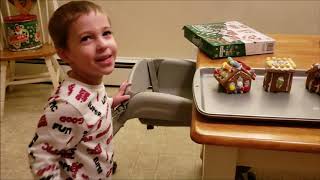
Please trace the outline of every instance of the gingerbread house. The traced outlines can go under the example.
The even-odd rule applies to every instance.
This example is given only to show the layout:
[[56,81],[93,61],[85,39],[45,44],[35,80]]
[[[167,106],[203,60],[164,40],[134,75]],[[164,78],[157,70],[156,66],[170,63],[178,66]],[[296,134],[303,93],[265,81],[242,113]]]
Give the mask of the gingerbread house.
[[312,92],[316,93],[320,95],[320,63],[315,63],[317,64],[313,64],[311,68],[307,71],[306,70],[307,75],[306,84],[306,89],[307,89],[311,92]]
[[225,92],[230,94],[235,93],[245,93],[250,91],[251,85],[251,80],[254,80],[256,76],[253,69],[252,69],[241,61],[234,60],[230,57],[228,57],[228,61],[227,61],[223,63],[221,68],[215,68],[213,74],[215,78],[223,88]]
[[266,61],[266,72],[264,78],[263,86],[266,92],[290,92],[294,71],[295,73],[296,65],[291,58],[283,58],[271,57],[273,58],[268,57]]

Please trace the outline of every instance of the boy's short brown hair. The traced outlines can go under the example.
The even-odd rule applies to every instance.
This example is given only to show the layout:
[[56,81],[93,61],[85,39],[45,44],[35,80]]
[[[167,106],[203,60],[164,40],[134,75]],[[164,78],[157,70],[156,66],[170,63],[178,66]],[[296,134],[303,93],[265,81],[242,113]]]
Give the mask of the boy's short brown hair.
[[103,13],[103,11],[101,7],[89,1],[72,1],[70,2],[65,4],[60,7],[54,12],[49,21],[49,23],[48,27],[50,35],[53,41],[56,48],[60,48],[65,49],[67,48],[67,43],[68,35],[71,24],[75,21],[82,15],[87,14],[93,11]]

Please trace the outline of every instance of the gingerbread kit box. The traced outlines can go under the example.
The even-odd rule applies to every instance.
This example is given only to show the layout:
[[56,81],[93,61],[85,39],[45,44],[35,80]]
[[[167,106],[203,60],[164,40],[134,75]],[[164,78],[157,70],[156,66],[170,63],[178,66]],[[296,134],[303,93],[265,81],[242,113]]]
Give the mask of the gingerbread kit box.
[[187,25],[183,27],[184,31],[184,37],[191,42],[212,59],[216,58],[220,58],[232,56],[244,56],[249,55],[260,54],[273,53],[275,44],[275,40],[269,37],[264,34],[257,31],[237,21],[230,21],[226,22],[205,24]]

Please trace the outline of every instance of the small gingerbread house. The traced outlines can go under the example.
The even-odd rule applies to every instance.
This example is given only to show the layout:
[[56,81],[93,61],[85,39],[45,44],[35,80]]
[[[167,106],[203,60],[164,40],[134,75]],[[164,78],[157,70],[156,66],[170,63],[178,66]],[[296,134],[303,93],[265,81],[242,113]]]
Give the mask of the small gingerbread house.
[[295,73],[296,66],[294,62],[293,62],[291,58],[283,58],[271,57],[273,58],[268,57],[266,61],[266,72],[264,78],[263,86],[266,92],[290,92],[294,71]]
[[312,92],[316,93],[320,95],[320,63],[315,63],[317,64],[313,64],[311,68],[306,72],[307,74],[306,85],[306,89],[307,89],[311,92]]
[[223,88],[225,92],[230,94],[233,93],[245,93],[250,91],[251,85],[251,80],[255,79],[256,75],[252,69],[248,66],[242,62],[234,60],[230,57],[229,57],[227,62],[223,63],[221,68],[215,68],[213,74],[215,78]]

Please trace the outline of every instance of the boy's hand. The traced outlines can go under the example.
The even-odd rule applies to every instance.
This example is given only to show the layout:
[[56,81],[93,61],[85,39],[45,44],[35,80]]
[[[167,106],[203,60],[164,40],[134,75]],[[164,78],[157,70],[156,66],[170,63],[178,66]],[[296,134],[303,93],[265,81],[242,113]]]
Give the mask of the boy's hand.
[[120,87],[118,93],[113,97],[113,101],[112,108],[116,107],[123,102],[129,99],[130,99],[130,95],[124,95],[125,92],[128,86],[132,85],[130,84],[126,81],[124,82],[120,85]]

